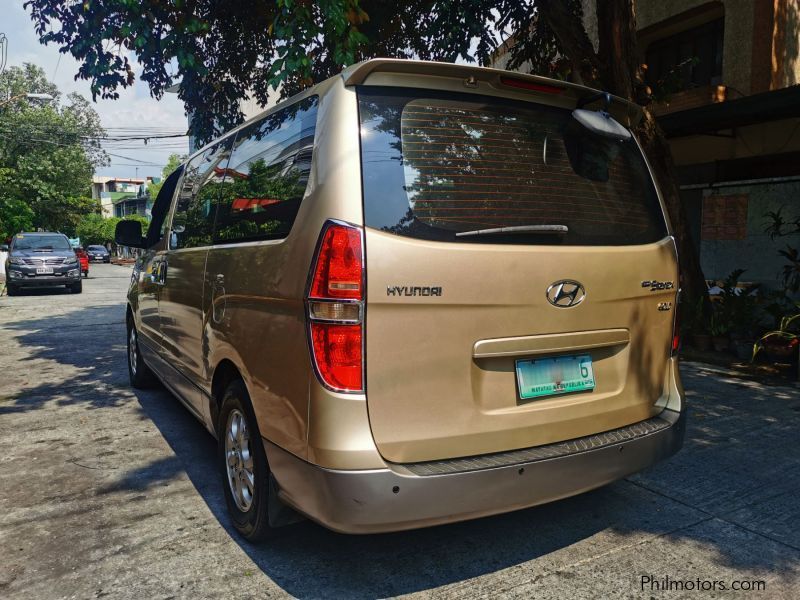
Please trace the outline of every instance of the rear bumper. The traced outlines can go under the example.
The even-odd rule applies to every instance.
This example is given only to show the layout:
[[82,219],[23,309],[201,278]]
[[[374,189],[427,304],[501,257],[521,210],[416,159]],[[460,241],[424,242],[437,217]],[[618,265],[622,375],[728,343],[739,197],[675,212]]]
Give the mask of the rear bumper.
[[[310,518],[333,530],[348,533],[368,533],[403,530],[476,518],[520,509],[564,498],[599,487],[639,471],[677,452],[682,445],[685,427],[685,413],[665,409],[658,417],[658,427],[641,427],[645,422],[598,436],[511,453],[468,460],[451,461],[449,465],[437,462],[434,469],[419,465],[388,465],[385,469],[350,471],[325,469],[306,462],[265,440],[271,468],[279,485],[282,500]],[[622,431],[639,426],[636,436]]]

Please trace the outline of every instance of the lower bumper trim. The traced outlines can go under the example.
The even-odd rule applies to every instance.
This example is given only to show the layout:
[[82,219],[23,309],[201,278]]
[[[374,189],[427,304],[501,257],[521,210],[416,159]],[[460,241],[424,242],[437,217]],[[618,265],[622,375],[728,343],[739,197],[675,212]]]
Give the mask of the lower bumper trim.
[[561,442],[523,449],[477,456],[415,463],[391,464],[392,470],[423,476],[449,474],[528,463],[600,449],[605,446],[633,440],[652,434],[669,427],[671,423],[660,416],[656,417],[614,430]]
[[677,452],[683,443],[686,413],[664,410],[658,417],[666,424],[646,434],[601,445],[576,452],[499,466],[465,471],[421,475],[389,465],[384,469],[345,471],[325,469],[306,462],[265,440],[270,466],[280,488],[279,497],[301,513],[333,530],[348,533],[367,533],[395,531],[453,522],[516,510],[572,496],[607,484],[639,471]]

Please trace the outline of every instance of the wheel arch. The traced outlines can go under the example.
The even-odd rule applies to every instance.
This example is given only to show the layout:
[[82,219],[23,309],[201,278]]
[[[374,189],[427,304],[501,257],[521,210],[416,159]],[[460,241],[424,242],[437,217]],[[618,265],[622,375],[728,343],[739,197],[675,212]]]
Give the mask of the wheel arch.
[[224,358],[214,367],[211,383],[211,393],[209,411],[209,416],[213,427],[216,430],[218,418],[222,400],[222,395],[229,384],[236,379],[242,379],[246,388],[247,383],[240,369],[233,361],[228,358]]

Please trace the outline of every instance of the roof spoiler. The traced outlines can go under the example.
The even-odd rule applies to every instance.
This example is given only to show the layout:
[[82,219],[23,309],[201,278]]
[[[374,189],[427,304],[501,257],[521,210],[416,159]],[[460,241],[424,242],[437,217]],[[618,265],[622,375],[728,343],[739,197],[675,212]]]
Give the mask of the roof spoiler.
[[[572,83],[538,76],[491,68],[441,62],[380,58],[366,61],[349,66],[341,73],[345,86],[362,85],[372,73],[390,73],[435,76],[462,79],[468,87],[476,87],[479,81],[488,83],[497,89],[517,92],[552,95],[557,94],[562,98],[571,100],[572,108],[583,106],[588,108],[606,110],[616,119],[631,128],[635,127],[643,117],[641,107],[620,97],[608,94],[595,89]],[[606,97],[611,100],[606,104]]]

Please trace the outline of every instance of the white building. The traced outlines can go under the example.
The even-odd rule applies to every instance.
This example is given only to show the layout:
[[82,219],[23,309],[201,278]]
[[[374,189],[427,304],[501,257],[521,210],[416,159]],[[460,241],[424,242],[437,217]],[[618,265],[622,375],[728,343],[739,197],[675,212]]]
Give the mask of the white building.
[[152,177],[143,178],[122,178],[110,176],[100,176],[94,175],[92,185],[92,198],[96,200],[100,203],[102,217],[109,218],[115,216],[114,204],[122,199],[129,197],[136,197],[139,192],[142,185],[152,183]]

